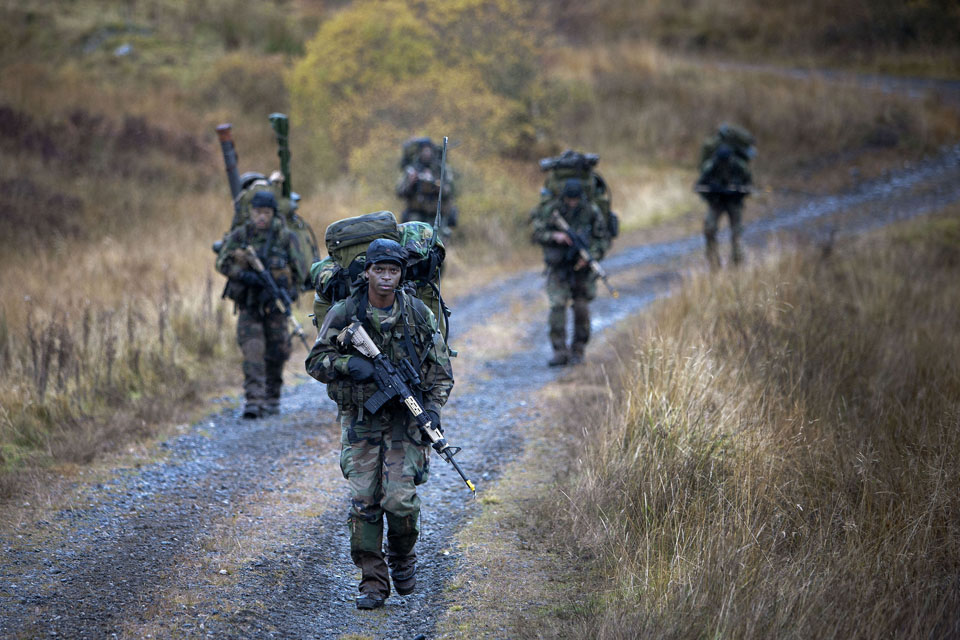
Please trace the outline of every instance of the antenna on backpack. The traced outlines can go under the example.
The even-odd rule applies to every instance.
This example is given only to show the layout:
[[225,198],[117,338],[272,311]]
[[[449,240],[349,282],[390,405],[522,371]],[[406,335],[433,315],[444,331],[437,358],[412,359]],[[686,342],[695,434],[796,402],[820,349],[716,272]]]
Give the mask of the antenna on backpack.
[[435,246],[437,239],[441,227],[442,219],[441,211],[445,172],[445,160],[448,143],[448,137],[444,136],[441,156],[440,169],[440,180],[437,209],[434,226],[434,233],[432,243]]
[[[435,248],[441,230],[442,218],[441,208],[445,174],[445,161],[448,143],[448,137],[444,135],[441,155],[440,174],[440,185],[438,197],[437,211],[433,228],[433,235],[431,241],[431,251]],[[440,291],[441,280],[438,266],[436,290],[440,307],[440,312],[445,316],[443,341],[447,342],[449,334],[449,320],[450,312],[443,301],[442,295]],[[450,348],[448,343],[452,355],[456,355],[456,351]]]

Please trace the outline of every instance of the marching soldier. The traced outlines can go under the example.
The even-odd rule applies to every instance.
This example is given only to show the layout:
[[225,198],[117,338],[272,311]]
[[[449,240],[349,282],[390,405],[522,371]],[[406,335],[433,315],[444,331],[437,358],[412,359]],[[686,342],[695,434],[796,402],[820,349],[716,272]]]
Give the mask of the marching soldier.
[[272,191],[262,190],[252,196],[249,220],[229,233],[219,252],[215,268],[229,278],[225,296],[234,300],[239,314],[237,325],[237,340],[243,354],[244,389],[246,402],[242,417],[252,419],[279,413],[283,367],[291,352],[291,339],[287,329],[288,318],[279,307],[260,273],[255,270],[246,249],[251,246],[278,286],[285,289],[293,301],[305,276],[301,271],[303,260],[297,238],[277,215],[277,201]]
[[[415,488],[429,478],[429,451],[408,408],[396,397],[371,414],[364,409],[364,402],[379,390],[374,381],[375,368],[371,360],[337,340],[341,330],[359,321],[382,353],[394,364],[416,372],[420,380],[414,392],[433,425],[440,426],[440,413],[453,385],[449,355],[433,314],[420,300],[400,289],[406,255],[402,246],[394,240],[380,238],[368,245],[363,276],[367,285],[358,288],[347,298],[336,303],[327,313],[305,365],[308,373],[328,386],[328,394],[337,402],[340,412],[341,434],[341,471],[349,483],[351,498],[349,518],[351,557],[362,573],[356,605],[359,610],[379,608],[390,593],[390,577],[398,595],[412,594],[416,586],[416,556],[414,549],[420,531],[420,499]],[[383,547],[383,519],[387,521],[387,545]]]

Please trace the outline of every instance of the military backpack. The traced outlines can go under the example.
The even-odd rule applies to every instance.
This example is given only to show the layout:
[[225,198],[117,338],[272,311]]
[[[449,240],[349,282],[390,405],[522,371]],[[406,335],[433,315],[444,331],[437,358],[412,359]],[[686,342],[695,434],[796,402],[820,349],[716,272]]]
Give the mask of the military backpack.
[[614,238],[619,235],[619,217],[612,209],[612,193],[605,180],[595,169],[600,157],[596,154],[566,150],[559,156],[541,159],[539,163],[541,171],[547,174],[541,193],[541,206],[560,197],[565,181],[574,177],[582,182],[587,199],[596,204],[604,216],[609,237]]
[[441,330],[446,336],[448,311],[440,295],[439,280],[446,251],[441,240],[433,241],[433,227],[427,223],[416,221],[398,224],[393,212],[383,211],[341,220],[330,225],[325,233],[325,242],[329,255],[311,266],[310,274],[315,287],[314,308],[314,323],[319,326],[332,305],[349,296],[363,281],[359,278],[365,268],[366,250],[372,240],[383,238],[395,240],[405,247],[408,261],[404,266],[404,288],[423,301],[436,315]]

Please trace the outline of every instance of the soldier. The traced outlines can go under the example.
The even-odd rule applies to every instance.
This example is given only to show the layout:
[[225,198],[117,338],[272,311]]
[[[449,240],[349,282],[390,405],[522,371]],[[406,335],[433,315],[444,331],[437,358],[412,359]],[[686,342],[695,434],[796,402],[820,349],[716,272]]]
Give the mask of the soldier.
[[[390,360],[399,365],[404,358],[419,374],[422,382],[414,392],[422,394],[422,405],[435,426],[440,424],[440,411],[449,395],[453,382],[448,351],[431,311],[417,298],[399,290],[405,257],[404,248],[392,239],[375,239],[367,249],[363,276],[367,286],[357,287],[349,297],[336,303],[326,315],[316,342],[305,363],[308,374],[328,385],[328,394],[339,404],[341,429],[341,469],[350,486],[351,506],[348,519],[352,560],[363,572],[356,601],[357,609],[380,608],[390,593],[388,570],[398,595],[412,594],[416,585],[416,555],[413,549],[419,534],[420,501],[415,487],[427,481],[429,470],[428,450],[408,409],[396,398],[372,415],[364,410],[364,401],[377,391],[372,362],[350,347],[342,347],[336,338],[342,329],[359,320],[373,341]],[[388,521],[386,561],[383,546],[383,517]]]
[[729,218],[732,239],[731,248],[731,259],[734,264],[739,264],[743,257],[741,238],[743,229],[742,218],[744,199],[750,193],[751,175],[748,162],[755,154],[752,135],[737,126],[723,124],[717,133],[706,141],[701,152],[701,174],[694,189],[707,201],[708,209],[704,223],[704,233],[706,241],[706,256],[711,269],[717,270],[721,265],[716,239],[720,217],[726,214]]
[[[429,138],[416,138],[405,142],[401,165],[404,173],[396,187],[396,195],[406,201],[406,207],[401,216],[401,222],[418,221],[434,223],[440,186],[440,158],[435,145]],[[444,173],[442,209],[441,213],[442,221],[441,238],[448,239],[451,233],[451,228],[456,226],[459,212],[453,201],[455,191],[452,171],[447,167]]]
[[[547,269],[547,292],[549,300],[549,335],[554,354],[548,363],[551,367],[582,363],[585,348],[590,336],[589,302],[597,296],[597,276],[573,247],[571,239],[554,220],[555,213],[564,219],[570,227],[588,241],[591,255],[599,261],[611,244],[605,218],[598,206],[585,198],[582,180],[571,178],[565,181],[560,199],[548,202],[534,212],[532,240],[542,246]],[[566,308],[572,301],[574,332],[572,343],[568,349],[566,339]]]
[[301,272],[302,256],[296,236],[289,231],[277,214],[277,203],[273,192],[262,190],[253,194],[249,220],[228,235],[218,255],[216,269],[229,278],[225,295],[234,300],[239,312],[237,324],[237,339],[243,355],[244,388],[246,399],[243,417],[251,419],[278,414],[283,367],[291,352],[291,343],[287,328],[287,318],[272,297],[260,274],[253,270],[245,252],[246,246],[252,246],[263,264],[271,273],[277,285],[287,290],[292,300],[297,298],[298,284],[305,278]]

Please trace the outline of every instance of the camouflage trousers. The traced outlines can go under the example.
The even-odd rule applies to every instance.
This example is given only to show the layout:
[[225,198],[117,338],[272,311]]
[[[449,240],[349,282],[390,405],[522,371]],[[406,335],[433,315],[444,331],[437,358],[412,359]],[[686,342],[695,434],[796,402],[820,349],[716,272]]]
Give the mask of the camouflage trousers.
[[742,221],[743,199],[739,197],[727,198],[720,197],[709,200],[709,208],[704,223],[704,233],[706,240],[706,256],[711,268],[719,268],[721,263],[718,250],[717,236],[720,218],[726,213],[729,217],[732,241],[731,252],[731,259],[734,264],[740,264],[743,256],[741,242],[743,227]]
[[590,321],[589,302],[597,296],[597,277],[588,267],[576,271],[568,268],[551,268],[548,273],[547,282],[547,292],[550,308],[548,317],[549,335],[552,348],[558,353],[567,351],[566,327],[567,305],[572,306],[574,323],[573,339],[570,350],[581,356],[590,336]]
[[255,407],[278,407],[281,392],[283,367],[291,352],[291,341],[287,328],[287,317],[277,310],[264,315],[241,308],[237,323],[237,338],[243,357],[244,388],[247,405]]
[[362,421],[358,419],[356,410],[346,409],[341,412],[341,470],[349,485],[352,505],[348,517],[352,560],[363,572],[359,591],[378,594],[384,597],[389,594],[389,581],[383,546],[383,519],[387,521],[387,556],[392,560],[415,560],[414,547],[419,535],[420,500],[415,487],[427,481],[429,474],[428,448],[420,443],[418,427],[403,407],[386,407],[376,414],[364,413]]

